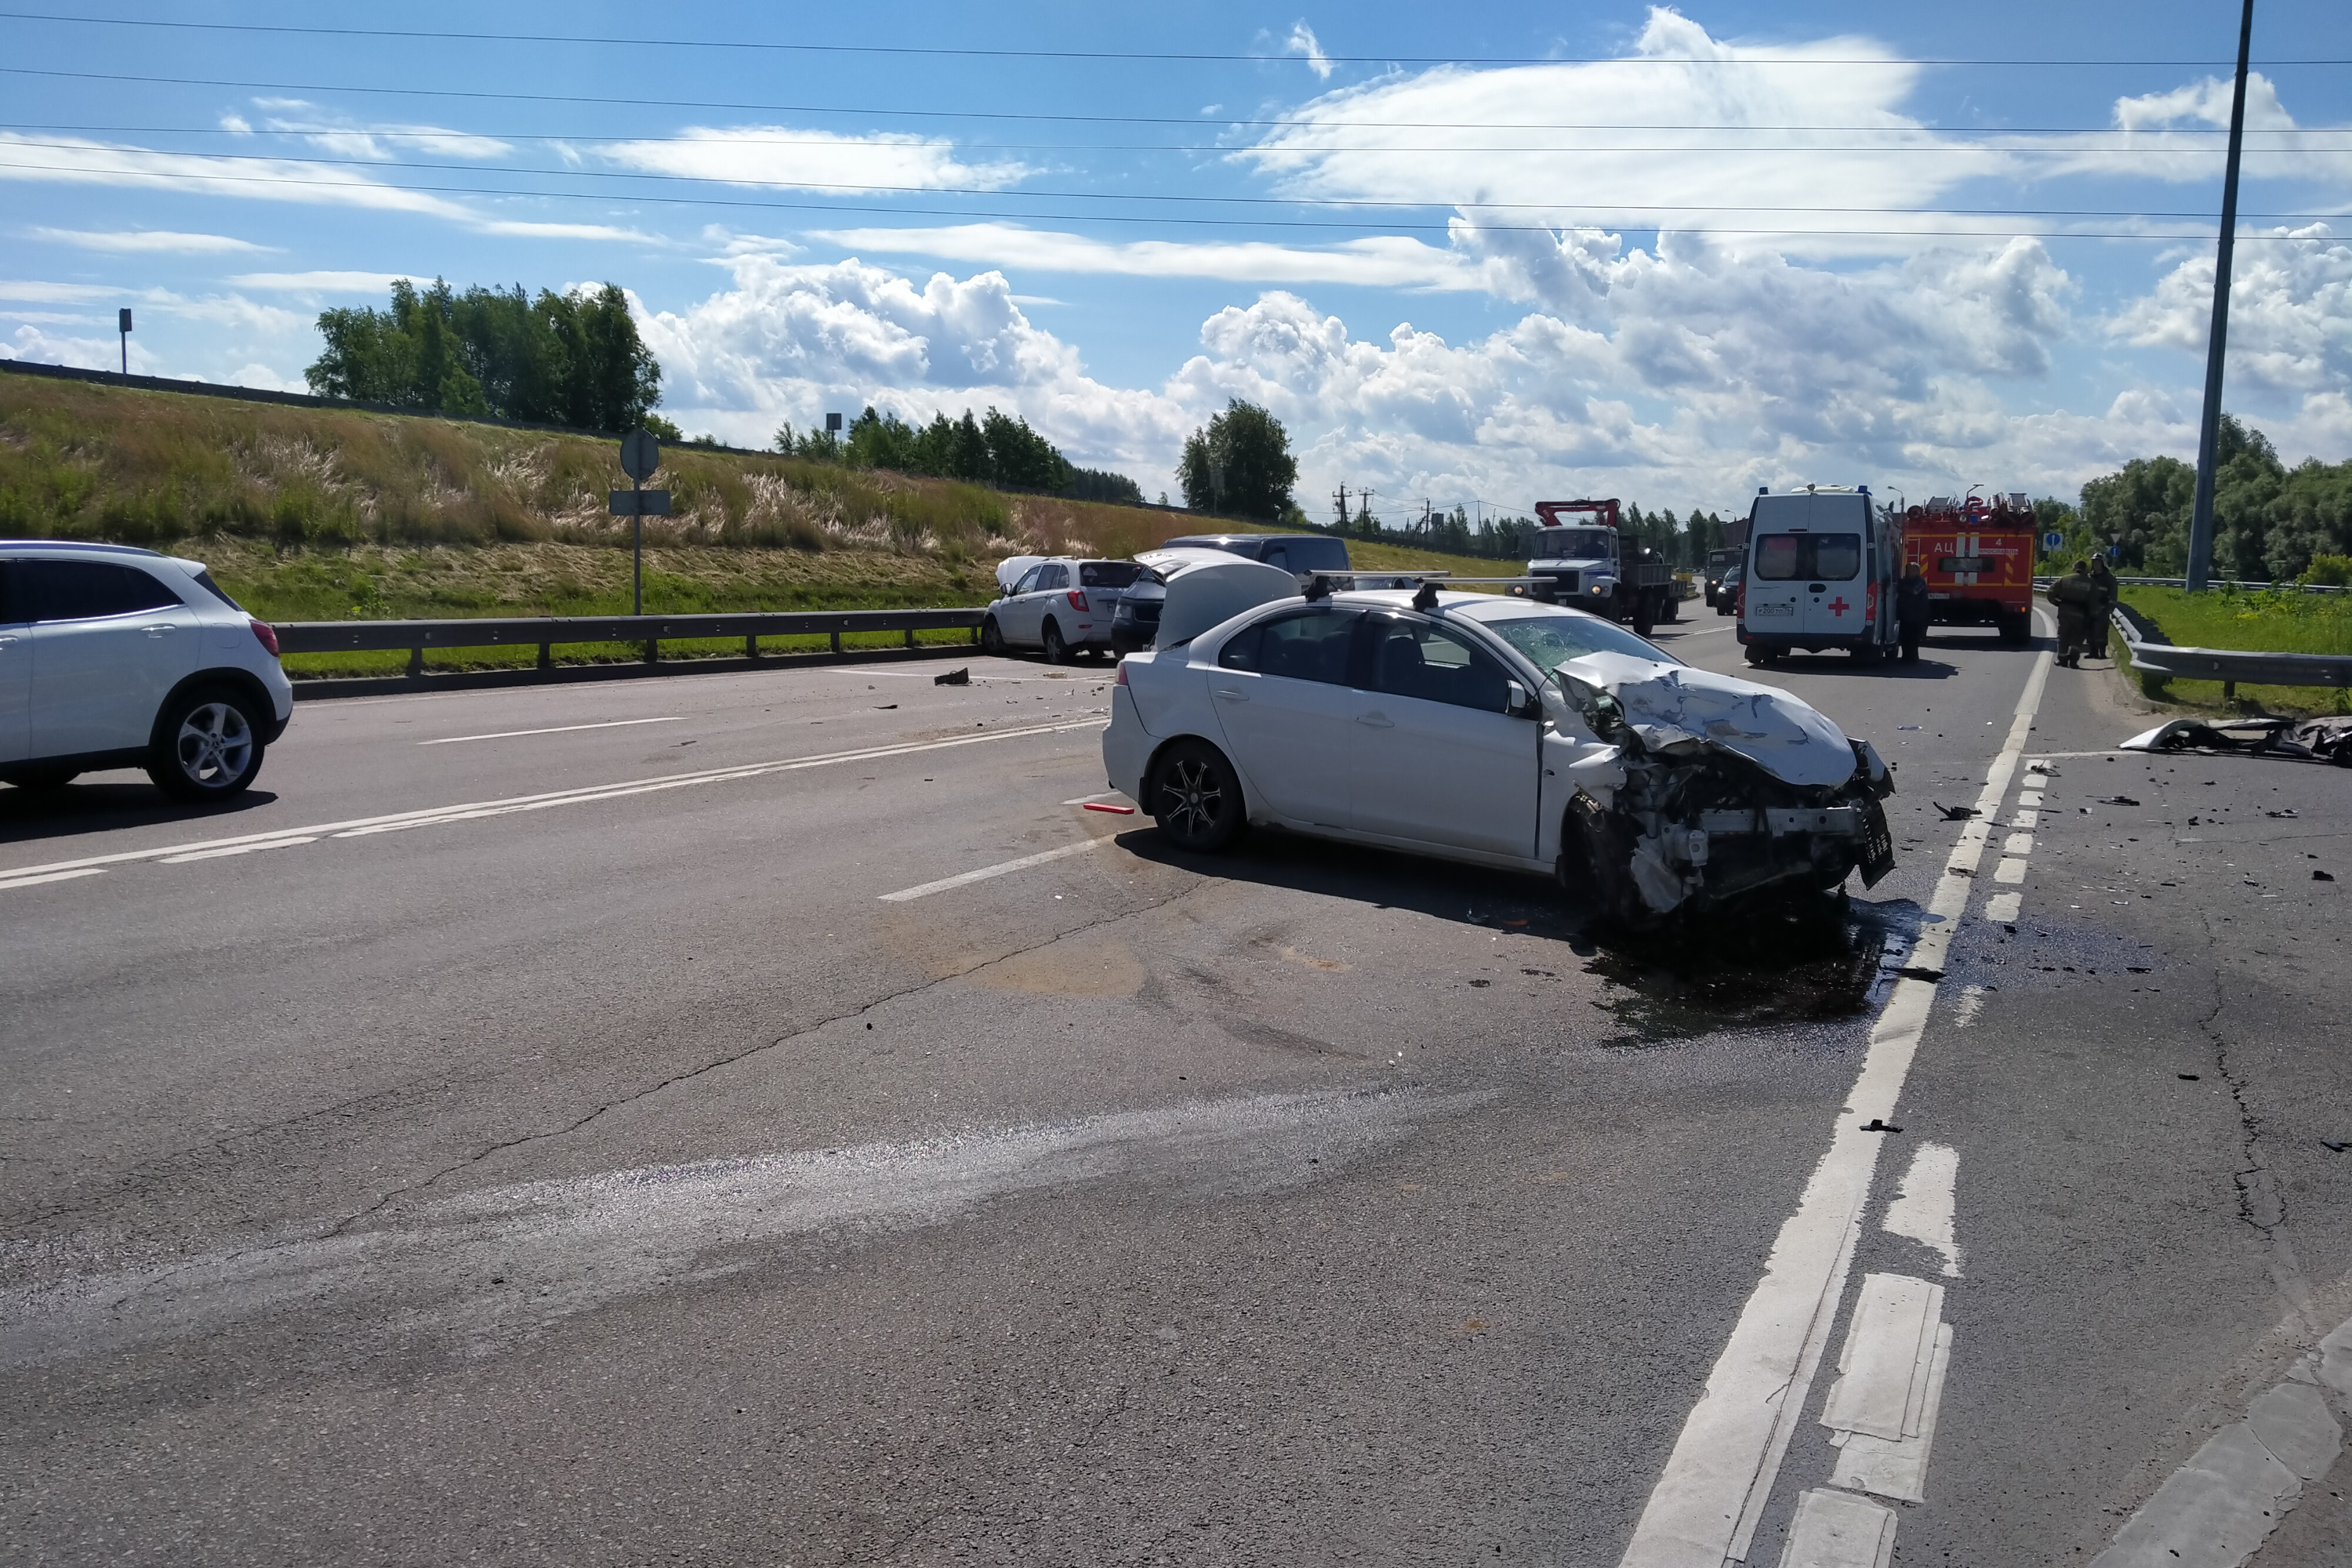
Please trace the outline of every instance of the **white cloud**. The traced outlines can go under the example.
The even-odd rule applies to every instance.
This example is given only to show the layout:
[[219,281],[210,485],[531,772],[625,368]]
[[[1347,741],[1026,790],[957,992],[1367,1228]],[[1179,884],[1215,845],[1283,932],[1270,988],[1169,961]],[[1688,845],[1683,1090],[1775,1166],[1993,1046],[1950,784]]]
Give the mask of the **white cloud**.
[[31,280],[0,280],[0,299],[41,303],[74,303],[138,298],[136,291],[105,286]]
[[[0,358],[89,369],[111,370],[121,369],[122,350],[120,341],[113,333],[101,338],[83,338],[50,335],[29,324],[19,327],[10,339],[0,340]],[[130,346],[130,366],[132,374],[156,374],[152,358],[134,338]]]
[[1778,257],[1684,243],[1659,256],[1574,237],[1560,246],[1573,313],[1541,310],[1465,344],[1402,322],[1381,338],[1362,338],[1295,293],[1275,290],[1208,317],[1196,353],[1156,388],[1117,389],[1087,377],[1075,348],[1029,321],[1002,273],[911,280],[860,260],[799,266],[750,254],[731,260],[735,284],[688,310],[642,317],[643,331],[665,364],[671,417],[758,444],[783,419],[801,425],[871,402],[911,418],[990,404],[1021,412],[1079,461],[1119,467],[1153,489],[1167,482],[1182,436],[1236,395],[1268,406],[1289,426],[1302,458],[1302,500],[1343,481],[1386,496],[1501,501],[1521,510],[1545,493],[1591,487],[1677,507],[1729,507],[1759,484],[1863,481],[1919,494],[1969,481],[2061,490],[2168,436],[2169,416],[2151,407],[2095,419],[2009,408],[1995,384],[2030,384],[2047,369],[2047,343],[2070,332],[2072,280],[2032,239],[1982,249],[1940,250],[1853,274],[1806,268]]
[[86,249],[121,253],[267,253],[277,248],[224,236],[158,230],[111,231],[88,231],[37,227],[29,231],[34,237]]
[[252,135],[252,125],[241,116],[232,113],[220,116],[219,124],[220,129],[239,135]]
[[1013,161],[971,163],[958,160],[952,148],[918,136],[892,133],[849,135],[778,126],[740,126],[727,128],[688,127],[672,139],[615,142],[600,144],[593,150],[614,163],[643,172],[759,186],[874,191],[952,187],[998,189],[1017,182],[1031,171]]
[[730,261],[735,285],[683,312],[640,313],[640,329],[665,365],[665,410],[680,423],[761,445],[783,419],[805,426],[827,410],[855,411],[868,402],[912,418],[991,405],[1020,411],[1079,462],[1131,463],[1147,456],[1155,461],[1182,437],[1181,416],[1157,394],[1108,387],[1086,376],[1075,350],[1027,321],[1002,274],[988,270],[961,280],[936,273],[922,285],[854,258],[824,266],[792,266],[765,256],[743,255]]
[[876,227],[817,232],[814,237],[855,251],[907,255],[1064,273],[1163,278],[1203,278],[1263,284],[1331,283],[1376,288],[1461,290],[1489,287],[1486,269],[1460,255],[1406,237],[1373,237],[1324,247],[1300,247],[1257,242],[1199,243],[1160,241],[1108,242],[1066,232],[1031,229],[1007,224],[978,223],[923,228]]
[[0,180],[106,185],[310,205],[351,206],[437,217],[491,235],[645,242],[650,237],[604,225],[500,219],[433,194],[387,185],[346,167],[293,159],[221,158],[58,137],[34,140],[14,132],[0,132]]
[[268,291],[386,294],[394,283],[404,279],[429,284],[431,273],[385,273],[354,270],[313,270],[298,272],[263,272],[238,275],[228,279],[233,286]]
[[[1837,37],[1778,47],[1726,45],[1674,11],[1654,7],[1630,57],[1614,62],[1545,64],[1486,69],[1447,66],[1322,95],[1238,158],[1270,175],[1283,193],[1307,198],[1415,202],[1441,207],[1468,202],[1517,204],[1486,221],[1628,227],[1790,229],[1831,235],[1816,247],[1864,251],[1886,248],[1876,236],[1836,236],[1842,230],[1951,228],[1951,219],[1777,210],[1909,208],[1925,205],[1964,180],[2008,171],[2015,161],[2008,153],[1923,156],[1916,150],[1950,142],[1900,110],[1920,72],[1869,38]],[[1833,69],[1789,69],[1789,62],[1820,58],[1845,60]]]
[[[2242,242],[2234,252],[2225,381],[2234,403],[2286,409],[2297,399],[2341,398],[2352,386],[2352,245],[2317,224],[2296,232],[2274,231],[2259,243]],[[2201,359],[2209,342],[2215,258],[2209,252],[2184,258],[2147,295],[2129,303],[2105,324],[2111,335],[2137,346],[2171,349]]]
[[1336,68],[1334,62],[1326,56],[1312,28],[1303,19],[1296,23],[1284,46],[1286,52],[1302,55],[1318,79],[1328,80]]

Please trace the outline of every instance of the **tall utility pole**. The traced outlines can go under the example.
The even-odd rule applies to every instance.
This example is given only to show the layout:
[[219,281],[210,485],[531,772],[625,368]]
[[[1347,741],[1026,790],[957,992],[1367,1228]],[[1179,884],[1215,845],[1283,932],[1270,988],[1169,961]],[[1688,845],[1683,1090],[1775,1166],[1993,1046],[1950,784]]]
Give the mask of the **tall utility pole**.
[[1348,509],[1348,489],[1343,482],[1335,492],[1335,501],[1337,512],[1339,531],[1343,534],[1347,531],[1350,520]]
[[2253,0],[2244,0],[2226,164],[2200,448],[2189,535],[2186,581],[2189,592],[2207,588],[2213,542],[2213,504],[2221,418],[2229,297],[2231,285]]

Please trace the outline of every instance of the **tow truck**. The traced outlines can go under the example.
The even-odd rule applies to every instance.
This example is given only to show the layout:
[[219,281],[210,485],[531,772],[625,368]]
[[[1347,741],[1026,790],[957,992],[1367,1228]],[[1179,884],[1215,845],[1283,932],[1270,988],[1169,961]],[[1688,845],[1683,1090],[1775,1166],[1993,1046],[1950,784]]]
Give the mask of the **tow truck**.
[[1512,594],[1585,610],[1630,626],[1637,635],[1647,637],[1660,621],[1674,622],[1679,615],[1671,570],[1656,552],[1644,549],[1622,532],[1619,499],[1537,502],[1535,510],[1542,524],[1532,541],[1527,574],[1534,582],[1507,590]]

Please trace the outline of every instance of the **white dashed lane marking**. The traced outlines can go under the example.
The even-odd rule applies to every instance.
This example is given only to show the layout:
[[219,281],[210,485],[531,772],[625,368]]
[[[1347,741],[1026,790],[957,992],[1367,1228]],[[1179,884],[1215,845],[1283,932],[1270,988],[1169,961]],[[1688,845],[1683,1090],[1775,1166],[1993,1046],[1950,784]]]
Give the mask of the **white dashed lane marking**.
[[293,847],[327,838],[350,838],[751,778],[857,762],[873,761],[1003,741],[1099,729],[1101,721],[1091,719],[981,732],[945,740],[872,747],[802,758],[783,759],[480,803],[468,803],[218,839],[166,845],[0,871],[0,892],[97,874],[111,868],[146,862],[179,864],[268,848]]
[[682,715],[596,722],[435,739],[416,742],[419,746],[431,746],[644,725],[684,721]]
[[1090,839],[949,877],[879,896],[880,901],[905,902],[1071,857],[1093,848],[1106,840]]
[[[1622,1568],[1721,1568],[1727,1560],[1744,1561],[1772,1491],[1842,1301],[1885,1135],[1864,1128],[1894,1114],[1937,993],[1934,980],[1900,978],[1871,1036],[1864,1065],[1835,1121],[1832,1142],[1776,1239],[1764,1268],[1679,1436],[1622,1560]],[[1975,816],[1964,825],[1934,890],[1911,963],[1921,971],[1940,972],[1952,932],[1966,911],[1996,814],[2015,774],[2053,660],[2046,651],[2036,656],[2002,748],[1989,767]],[[1824,1557],[1824,1562],[1877,1563],[1892,1547],[1893,1514],[1862,1499],[1817,1490],[1804,1494],[1799,1518],[1832,1515],[1869,1535],[1864,1555]]]

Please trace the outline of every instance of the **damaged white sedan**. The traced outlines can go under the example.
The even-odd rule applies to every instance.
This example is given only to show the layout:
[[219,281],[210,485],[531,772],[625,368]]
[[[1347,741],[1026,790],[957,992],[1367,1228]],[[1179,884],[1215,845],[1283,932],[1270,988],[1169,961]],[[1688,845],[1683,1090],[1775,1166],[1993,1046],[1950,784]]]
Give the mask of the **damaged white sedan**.
[[1171,583],[1157,650],[1122,661],[1102,748],[1110,783],[1141,805],[1177,845],[1197,852],[1221,850],[1251,823],[1486,866],[1552,874],[1592,895],[1613,920],[1634,928],[1758,899],[1834,897],[1852,872],[1872,886],[1892,868],[1892,843],[1881,804],[1894,782],[1876,752],[1785,691],[1691,668],[1612,623],[1577,610],[1496,595],[1440,590],[1320,593],[1304,598],[1290,574],[1239,561],[1185,587]]

